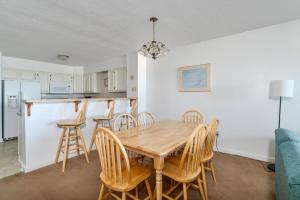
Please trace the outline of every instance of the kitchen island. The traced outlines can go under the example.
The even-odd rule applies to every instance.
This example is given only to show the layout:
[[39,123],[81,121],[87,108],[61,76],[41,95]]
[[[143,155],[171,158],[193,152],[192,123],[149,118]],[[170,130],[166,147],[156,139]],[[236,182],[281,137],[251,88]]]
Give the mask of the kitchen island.
[[[54,163],[55,156],[58,145],[61,130],[56,125],[57,121],[68,119],[75,119],[78,110],[83,99],[44,99],[40,100],[27,100],[22,103],[22,113],[18,120],[19,134],[19,160],[24,171],[27,172],[49,165]],[[93,120],[93,116],[98,115],[106,115],[111,101],[114,101],[114,113],[125,113],[131,111],[131,107],[137,100],[133,98],[93,98],[88,100],[88,105],[86,113],[86,123],[82,127],[87,147],[89,147],[95,123]],[[69,157],[75,156],[77,154],[70,154]]]

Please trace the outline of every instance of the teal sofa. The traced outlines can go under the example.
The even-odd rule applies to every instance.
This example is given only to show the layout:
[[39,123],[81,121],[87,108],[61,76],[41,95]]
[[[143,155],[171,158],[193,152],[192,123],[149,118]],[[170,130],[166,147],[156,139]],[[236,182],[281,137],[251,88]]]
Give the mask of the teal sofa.
[[286,129],[281,128],[276,130],[275,129],[276,141],[275,149],[276,147],[275,158],[275,174],[276,200],[300,200],[300,135],[296,133]]

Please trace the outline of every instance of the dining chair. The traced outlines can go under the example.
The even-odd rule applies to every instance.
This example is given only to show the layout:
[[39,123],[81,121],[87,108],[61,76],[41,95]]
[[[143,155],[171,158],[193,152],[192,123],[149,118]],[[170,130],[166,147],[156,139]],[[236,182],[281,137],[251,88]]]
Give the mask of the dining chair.
[[[169,189],[165,194],[164,192],[162,196],[170,200],[175,199],[179,199],[182,195],[184,200],[187,200],[187,190],[191,187],[193,182],[197,180],[197,188],[199,189],[200,193],[202,199],[205,199],[205,194],[203,185],[203,181],[200,176],[203,172],[201,166],[201,158],[204,147],[204,143],[207,135],[207,127],[202,124],[197,127],[189,138],[181,155],[175,156],[170,157],[166,159],[164,164],[163,175],[177,182],[176,184]],[[174,199],[170,196],[176,189],[182,183],[182,190]]]
[[[150,170],[146,167],[137,163],[131,166],[125,149],[123,145],[116,135],[108,129],[104,128],[98,128],[96,132],[96,145],[98,152],[100,160],[101,171],[100,178],[102,182],[101,184],[99,197],[98,200],[101,200],[110,195],[116,199],[121,199],[121,198],[111,191],[121,192],[122,194],[122,200],[126,200],[126,195],[132,199],[138,200],[138,191],[136,190],[135,196],[130,193],[129,192],[137,188],[140,183],[145,182],[148,194],[148,198],[152,199],[152,194],[149,182],[149,178],[151,174]],[[109,192],[104,195],[104,187],[108,188]]]
[[[120,114],[115,118],[114,125],[114,130],[115,132],[124,131],[129,129],[134,128],[138,126],[137,121],[131,114]],[[135,162],[141,159],[142,159],[143,162],[143,158],[145,157],[135,152],[127,150],[128,155],[130,159],[130,162]]]
[[[201,166],[205,171],[206,172],[207,171],[211,172],[211,174],[215,183],[216,183],[216,178],[215,169],[213,163],[213,158],[214,156],[213,149],[215,142],[218,128],[219,122],[220,121],[216,118],[214,118],[210,123],[208,126],[208,133],[207,137],[205,141],[205,148],[203,153],[204,153],[202,157]],[[205,183],[204,182],[206,188],[206,181]],[[204,174],[205,177],[205,173]],[[203,178],[205,179],[207,178]]]
[[145,127],[149,126],[155,123],[155,122],[154,118],[152,114],[148,112],[142,112],[137,115],[137,120],[138,126]]
[[131,128],[137,127],[137,122],[135,118],[130,114],[120,114],[115,118],[113,128],[114,126],[114,131],[118,131],[127,130]]
[[181,121],[185,123],[186,124],[193,126],[195,126],[195,127],[204,122],[203,117],[203,116],[199,111],[195,110],[189,110],[185,112],[182,116]]
[[131,108],[130,114],[134,117],[137,117],[138,107],[138,100],[135,100],[132,105]]
[[[61,134],[58,147],[55,158],[55,163],[58,163],[58,160],[61,152],[63,155],[63,161],[62,172],[66,171],[65,170],[66,164],[68,157],[69,152],[77,152],[77,155],[80,155],[80,151],[81,149],[84,153],[86,158],[87,163],[89,163],[89,159],[87,153],[87,151],[83,134],[81,128],[81,126],[85,123],[86,119],[86,111],[88,103],[88,102],[89,101],[85,100],[81,103],[81,106],[75,119],[76,120],[62,120],[57,122],[58,127],[63,129],[61,133]],[[74,148],[69,148],[72,147]]]

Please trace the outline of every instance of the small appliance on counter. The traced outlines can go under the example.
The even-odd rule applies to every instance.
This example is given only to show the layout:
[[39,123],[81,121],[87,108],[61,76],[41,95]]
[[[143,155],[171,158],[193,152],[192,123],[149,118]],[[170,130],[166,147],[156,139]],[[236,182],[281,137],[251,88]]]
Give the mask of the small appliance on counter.
[[23,115],[22,114],[21,104],[23,100],[30,99],[41,99],[41,90],[40,83],[36,81],[30,81],[8,80],[2,80],[2,137],[4,141],[16,138],[18,137],[18,132],[19,132],[17,124],[19,122],[18,118]]

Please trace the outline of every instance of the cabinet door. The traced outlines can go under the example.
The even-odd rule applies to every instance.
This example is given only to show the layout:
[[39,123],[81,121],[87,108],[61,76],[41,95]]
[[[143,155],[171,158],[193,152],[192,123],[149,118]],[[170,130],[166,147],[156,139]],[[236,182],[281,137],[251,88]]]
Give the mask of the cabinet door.
[[100,78],[98,74],[99,73],[92,73],[91,76],[91,85],[92,89],[91,87],[93,93],[99,93],[100,91],[100,80],[99,80]]
[[72,75],[59,73],[51,73],[51,79],[50,77],[51,82],[64,82],[71,83],[72,81]]
[[38,80],[38,72],[30,71],[25,70],[23,71],[24,70],[20,71],[20,80]]
[[81,75],[75,74],[73,77],[73,91],[76,93],[82,93],[83,91],[83,76]]
[[51,73],[45,72],[38,72],[38,78],[40,82],[41,86],[41,92],[44,93],[48,93],[49,91],[49,81],[50,83],[49,74]]
[[115,70],[109,70],[108,73],[108,91],[112,92],[115,91]]
[[127,85],[127,72],[126,68],[120,68],[115,70],[115,90],[121,92],[126,91]]
[[19,71],[14,69],[9,69],[3,68],[2,73],[2,79],[9,79],[18,80],[19,78]]
[[90,81],[90,75],[88,74],[84,74],[84,92],[91,92],[90,89],[90,84],[91,86]]

